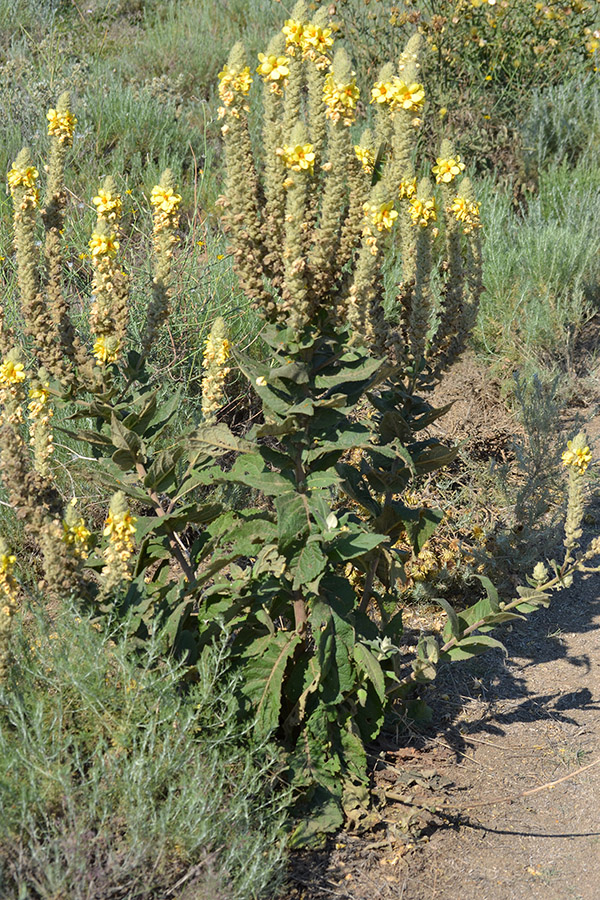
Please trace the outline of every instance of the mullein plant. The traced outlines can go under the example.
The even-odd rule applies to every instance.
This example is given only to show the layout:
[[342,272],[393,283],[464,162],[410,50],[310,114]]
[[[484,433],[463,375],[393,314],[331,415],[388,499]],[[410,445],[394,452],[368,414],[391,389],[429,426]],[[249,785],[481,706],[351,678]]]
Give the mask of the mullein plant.
[[[14,239],[20,306],[25,325],[25,342],[20,342],[1,311],[0,320],[0,455],[9,502],[40,547],[43,573],[40,585],[49,594],[105,598],[129,583],[134,569],[135,520],[121,491],[124,470],[132,469],[133,479],[151,485],[152,452],[139,459],[140,439],[129,449],[129,431],[121,422],[135,420],[135,412],[157,439],[177,407],[171,402],[159,414],[144,363],[168,316],[172,289],[172,262],[178,239],[180,197],[169,169],[150,193],[154,271],[142,343],[143,353],[128,348],[129,278],[121,263],[122,199],[113,178],[107,177],[92,200],[97,216],[89,244],[93,275],[89,322],[90,337],[79,334],[72,321],[63,276],[62,248],[66,206],[65,163],[73,139],[76,122],[66,93],[47,114],[50,152],[43,205],[40,198],[40,173],[25,148],[10,167],[8,181],[14,208]],[[56,406],[68,401],[76,406],[71,418],[111,422],[113,440],[109,470],[100,476],[116,490],[102,535],[93,536],[81,514],[62,495],[55,484],[53,419]],[[165,518],[166,514],[155,491],[136,493]],[[212,363],[212,408],[217,409],[221,381]],[[39,255],[36,232],[40,218],[46,234],[42,260]],[[90,441],[98,457],[98,447],[110,445],[110,437]],[[176,556],[184,567],[187,561],[179,543],[174,541]],[[86,440],[86,433],[62,428],[64,432]],[[127,384],[120,406],[112,400]],[[132,385],[137,381],[142,384],[137,395]]]

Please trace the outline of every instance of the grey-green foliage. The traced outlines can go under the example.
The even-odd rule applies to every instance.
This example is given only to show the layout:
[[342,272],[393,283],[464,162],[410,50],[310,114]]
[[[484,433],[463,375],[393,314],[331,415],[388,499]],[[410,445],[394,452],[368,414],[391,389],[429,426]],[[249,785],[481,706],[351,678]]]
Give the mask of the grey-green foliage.
[[260,898],[281,884],[284,847],[281,836],[286,796],[270,797],[266,790],[266,771],[273,771],[274,756],[267,746],[243,751],[229,696],[230,688],[221,679],[223,648],[203,658],[197,685],[186,695],[181,689],[181,669],[159,657],[159,646],[151,640],[135,659],[118,627],[103,634],[65,609],[51,623],[39,614],[18,633],[12,675],[0,698],[0,892],[3,900],[26,897],[47,900],[61,896],[72,900],[116,898],[163,898],[184,875],[189,897]]
[[487,352],[498,359],[513,360],[516,354],[523,360],[540,362],[559,361],[569,366],[573,364],[574,341],[582,327],[596,311],[599,296],[600,262],[600,234],[596,225],[600,214],[600,198],[596,177],[583,164],[573,170],[563,167],[553,167],[540,176],[539,193],[531,199],[525,208],[514,210],[509,193],[497,192],[491,180],[482,185],[482,213],[486,235],[484,251],[484,292],[481,304],[477,337]]
[[582,157],[588,160],[596,154],[600,130],[600,97],[598,72],[583,79],[570,79],[561,84],[535,91],[526,110],[520,129],[522,135],[524,159],[527,166],[537,171],[562,162],[574,163]]

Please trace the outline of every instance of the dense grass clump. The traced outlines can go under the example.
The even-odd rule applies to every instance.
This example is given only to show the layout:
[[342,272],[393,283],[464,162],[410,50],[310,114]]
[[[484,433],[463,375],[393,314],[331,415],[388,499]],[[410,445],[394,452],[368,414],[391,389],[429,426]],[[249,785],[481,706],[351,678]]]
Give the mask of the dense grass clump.
[[285,794],[270,795],[265,774],[277,769],[273,751],[267,746],[244,749],[230,701],[230,687],[219,678],[223,665],[218,649],[198,670],[198,683],[183,691],[180,667],[161,658],[160,646],[151,640],[137,655],[118,626],[101,633],[86,619],[65,607],[50,618],[37,609],[19,628],[10,678],[0,691],[0,895],[7,900],[25,897],[43,900],[64,896],[72,900],[116,898],[163,898],[178,885],[178,897],[255,898],[276,890],[282,875]]

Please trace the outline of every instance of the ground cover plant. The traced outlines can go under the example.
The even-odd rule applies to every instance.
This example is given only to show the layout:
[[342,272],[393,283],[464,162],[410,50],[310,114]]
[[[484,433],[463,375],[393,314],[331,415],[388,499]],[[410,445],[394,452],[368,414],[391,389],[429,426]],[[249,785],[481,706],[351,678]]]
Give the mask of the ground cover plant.
[[[577,223],[566,217],[574,239],[564,247],[552,217],[594,196],[583,170],[561,176],[561,170],[539,171],[539,194],[519,219],[507,198],[487,203],[502,235],[512,223],[511,298],[503,296],[502,263],[482,254],[479,198],[463,159],[447,136],[430,152],[423,37],[417,31],[394,62],[384,62],[363,89],[327,7],[315,10],[299,2],[269,46],[261,46],[253,63],[237,43],[219,72],[214,127],[220,131],[226,166],[225,192],[210,215],[222,217],[239,286],[232,309],[252,310],[250,322],[232,328],[232,310],[219,301],[234,283],[213,273],[226,249],[214,222],[193,212],[179,184],[162,151],[149,159],[108,154],[114,164],[136,172],[148,198],[134,201],[111,175],[95,182],[85,215],[67,215],[70,164],[78,165],[76,109],[67,93],[51,105],[41,149],[16,151],[7,164],[15,251],[13,293],[6,298],[0,332],[1,456],[5,489],[0,661],[5,684],[6,728],[56,713],[22,703],[18,688],[36,668],[22,669],[15,615],[23,604],[74,603],[88,635],[100,628],[103,667],[118,633],[128,650],[130,671],[170,672],[168,681],[190,729],[188,750],[194,755],[194,710],[220,647],[219,680],[226,686],[232,749],[231,768],[254,764],[256,747],[278,746],[267,770],[292,790],[270,797],[251,827],[279,837],[279,806],[290,799],[288,827],[295,845],[317,842],[344,823],[368,825],[370,809],[366,747],[377,735],[391,706],[434,678],[438,665],[502,646],[490,629],[548,603],[552,592],[570,584],[575,571],[592,571],[599,542],[580,547],[590,449],[583,433],[572,440],[561,459],[568,472],[563,556],[531,567],[527,583],[505,601],[480,571],[473,603],[438,600],[448,619],[442,637],[423,634],[413,655],[403,631],[406,575],[443,518],[440,510],[418,498],[422,479],[453,461],[457,451],[428,430],[444,414],[427,400],[462,353],[476,324],[496,354],[529,334],[515,312],[535,283],[555,317],[540,319],[531,355],[549,354],[594,311],[594,253],[571,257]],[[81,827],[51,801],[28,820],[25,839],[66,859],[57,831]],[[177,856],[144,891],[162,891],[190,872],[206,877],[199,837],[183,861]],[[25,881],[40,895],[63,888],[64,862],[57,863],[52,881],[39,882],[41,862],[28,860],[22,870],[5,873],[12,891]],[[135,889],[149,848],[136,844],[136,806],[127,807],[123,856]],[[281,845],[239,887],[240,897],[264,894],[281,858]],[[104,766],[102,728],[95,722],[89,747],[64,750],[71,761],[98,747],[90,765]],[[188,296],[206,290],[216,302],[199,301],[206,340],[187,306]],[[62,786],[65,805],[86,774],[78,763]],[[73,275],[72,228],[85,258]],[[165,837],[178,829],[157,805]],[[120,879],[120,863],[104,860],[109,879]],[[199,772],[199,797],[185,793],[191,810],[207,790]],[[222,851],[216,848],[214,877],[220,884]],[[232,387],[244,399],[236,414],[230,402]],[[551,245],[557,266],[543,269]],[[483,296],[486,269],[497,274]],[[219,804],[206,815],[220,826]],[[207,734],[220,715],[211,706]],[[24,822],[12,819],[9,842]],[[243,846],[232,867],[245,867]],[[523,258],[540,260],[524,274]]]

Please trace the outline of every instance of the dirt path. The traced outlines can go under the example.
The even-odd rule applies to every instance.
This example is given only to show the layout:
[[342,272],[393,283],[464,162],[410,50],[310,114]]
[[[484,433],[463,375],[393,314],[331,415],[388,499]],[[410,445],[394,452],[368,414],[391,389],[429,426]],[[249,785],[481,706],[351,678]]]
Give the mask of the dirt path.
[[455,689],[472,694],[443,738],[455,748],[456,764],[451,768],[454,785],[449,794],[451,805],[462,809],[495,798],[518,794],[572,773],[573,777],[554,787],[510,802],[479,806],[464,813],[469,822],[452,829],[440,829],[433,834],[427,850],[409,865],[398,894],[405,900],[596,900],[600,897],[600,765],[577,772],[600,756],[600,576],[591,576],[555,599],[551,607],[515,627],[506,641],[510,655],[506,662],[496,659],[488,671],[474,669],[456,674]]
[[[398,825],[407,809],[400,803],[390,802],[384,826],[362,839],[340,834],[325,852],[297,858],[289,896],[306,900],[532,900],[598,900],[600,896],[600,764],[584,771],[584,767],[600,756],[600,576],[591,575],[554,598],[551,607],[504,631],[503,639],[510,653],[507,658],[495,653],[444,669],[427,699],[437,715],[429,734],[408,742],[408,747],[385,745],[381,755],[391,767],[384,776],[407,769],[423,773],[421,802],[448,809],[446,823],[433,829],[429,842],[412,845]],[[574,776],[554,787],[513,801],[466,808],[472,805],[521,793],[565,776]]]

